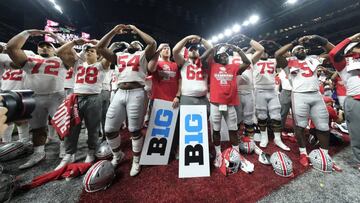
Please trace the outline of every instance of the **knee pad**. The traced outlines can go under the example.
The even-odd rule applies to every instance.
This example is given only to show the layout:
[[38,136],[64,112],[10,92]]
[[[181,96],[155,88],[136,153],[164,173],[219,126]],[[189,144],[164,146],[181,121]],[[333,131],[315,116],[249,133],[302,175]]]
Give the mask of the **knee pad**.
[[266,109],[256,109],[256,116],[258,120],[267,120],[268,116],[267,111]]
[[281,120],[281,116],[280,109],[281,111],[280,107],[279,109],[270,110],[269,113],[270,118],[273,120]]
[[272,129],[276,132],[280,132],[281,130],[281,121],[279,120],[272,119],[271,121],[271,125]]
[[258,126],[261,128],[266,128],[267,126],[267,120],[265,119],[258,119]]

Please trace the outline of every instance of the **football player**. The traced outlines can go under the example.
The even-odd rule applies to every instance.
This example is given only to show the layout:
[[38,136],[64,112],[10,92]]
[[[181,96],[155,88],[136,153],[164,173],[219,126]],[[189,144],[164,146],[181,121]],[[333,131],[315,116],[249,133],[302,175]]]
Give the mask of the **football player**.
[[[180,93],[180,105],[205,105],[209,107],[209,102],[206,96],[208,91],[208,75],[202,66],[198,46],[195,44],[202,44],[206,50],[212,48],[212,45],[204,39],[199,36],[195,35],[191,35],[184,38],[177,43],[173,49],[174,59],[176,63],[180,68],[181,81],[180,88],[181,88]],[[188,52],[187,57],[182,53],[186,44],[194,44],[188,48]],[[206,110],[209,111],[209,108]]]
[[[25,72],[11,60],[7,53],[6,46],[5,42],[1,45],[2,52],[0,52],[0,75],[2,75],[1,82],[1,91],[19,90],[24,89]],[[26,121],[16,122],[19,137],[19,141],[26,143],[30,142],[29,127],[29,123]],[[2,135],[2,142],[8,142],[12,141],[12,133],[15,126],[12,122],[7,129],[6,129]],[[25,54],[28,56],[35,55],[32,51],[24,50]]]
[[344,102],[345,117],[350,137],[351,137],[351,146],[354,156],[356,163],[356,167],[360,172],[360,135],[359,137],[360,127],[359,123],[360,117],[360,59],[360,45],[359,47],[360,39],[360,32],[354,35],[345,39],[334,48],[329,54],[330,60],[338,72],[345,85],[347,92],[347,96]]
[[45,158],[45,145],[47,137],[46,127],[47,125],[49,115],[52,117],[58,107],[64,99],[64,82],[67,70],[61,59],[55,55],[55,48],[53,44],[45,41],[38,43],[38,55],[32,56],[27,56],[21,48],[22,48],[29,37],[40,36],[46,34],[54,35],[54,34],[41,30],[31,29],[33,30],[26,30],[18,34],[11,39],[9,41],[7,45],[8,53],[13,62],[21,67],[27,73],[24,83],[25,88],[31,89],[35,92],[34,97],[36,104],[35,110],[33,112],[29,123],[33,133],[33,138],[34,152],[26,163],[18,168],[23,169],[31,167],[38,163]]
[[[233,45],[219,45],[209,50],[204,54],[208,61],[207,64],[204,60],[204,67],[208,67],[210,70],[210,116],[213,123],[213,138],[216,154],[214,162],[215,167],[220,167],[222,162],[222,158],[220,140],[221,119],[224,118],[229,130],[230,141],[233,148],[239,151],[239,146],[237,134],[237,116],[235,106],[239,105],[239,98],[237,92],[237,75],[240,75],[250,66],[251,62],[242,51],[241,49]],[[237,52],[240,55],[242,63],[240,64],[229,63],[229,56],[228,52],[231,47],[231,51]]]
[[[249,44],[252,47],[248,51],[247,57],[251,60],[251,64],[248,69],[245,70],[242,74],[237,76],[238,97],[240,98],[240,102],[239,106],[236,106],[238,125],[239,130],[241,122],[243,122],[245,127],[245,131],[244,135],[250,137],[248,138],[253,138],[254,132],[255,131],[254,126],[254,103],[255,105],[254,96],[253,69],[253,64],[257,63],[264,51],[264,47],[261,44],[254,40],[249,38],[244,35],[240,35],[235,38],[231,40],[235,45],[241,41],[247,45]],[[236,52],[234,52],[230,63],[239,64],[241,63],[241,59],[240,55]],[[251,54],[249,53],[254,52]]]
[[[125,25],[121,24],[116,26],[100,40],[97,46],[100,54],[106,59],[115,64],[118,77],[119,88],[116,93],[108,109],[105,124],[105,132],[108,142],[112,149],[113,155],[112,165],[116,166],[120,163],[124,156],[124,154],[120,149],[120,143],[121,139],[118,132],[123,121],[128,117],[128,129],[132,138],[132,145],[133,157],[132,166],[130,172],[130,176],[135,176],[140,172],[141,168],[139,164],[140,156],[143,143],[143,137],[140,132],[143,125],[143,121],[145,112],[145,96],[144,88],[145,78],[148,72],[147,65],[156,52],[156,41],[149,35],[145,33],[133,25]],[[142,40],[147,44],[146,48],[143,50],[142,44],[138,41],[131,42],[129,47],[123,52],[114,53],[110,50],[107,47],[115,35],[128,33],[130,32],[139,35]]]
[[256,114],[261,134],[260,142],[259,146],[265,148],[268,144],[268,114],[270,117],[271,121],[270,125],[274,133],[274,143],[279,147],[284,150],[288,151],[291,149],[282,142],[281,137],[281,117],[280,110],[281,112],[281,107],[279,99],[278,94],[275,89],[276,63],[275,59],[269,57],[269,51],[265,49],[265,51],[262,55],[260,60],[254,65],[255,89]]
[[[106,59],[99,60],[100,56],[94,46],[95,40],[85,46],[85,61],[72,52],[72,48],[76,45],[83,45],[87,42],[81,38],[67,43],[59,48],[57,51],[58,56],[62,59],[67,66],[74,68],[75,79],[74,92],[77,96],[77,100],[80,119],[84,120],[88,133],[88,152],[84,163],[92,163],[95,159],[94,155],[100,131],[101,115],[101,110],[102,104],[101,100],[102,98],[101,93],[102,87],[106,72],[109,68],[110,64]],[[70,135],[65,137],[65,147],[66,153],[62,160],[55,170],[59,169],[68,164],[75,162],[75,154],[77,150],[77,144],[81,128],[81,123],[71,128]]]
[[[325,50],[330,51],[334,46],[326,39],[317,35],[313,35],[311,36],[305,36],[295,40],[279,49],[275,54],[277,63],[280,68],[287,68],[289,72],[289,79],[292,84],[292,106],[295,123],[295,135],[297,138],[297,142],[299,145],[300,157],[299,162],[304,166],[309,166],[309,161],[305,144],[304,131],[308,124],[308,117],[310,116],[316,127],[321,150],[323,150],[327,154],[329,146],[329,128],[328,124],[329,116],[324,102],[319,92],[319,85],[316,70],[321,63],[317,56],[308,56],[303,45],[312,43],[323,47]],[[283,55],[291,49],[292,57],[286,59]]]

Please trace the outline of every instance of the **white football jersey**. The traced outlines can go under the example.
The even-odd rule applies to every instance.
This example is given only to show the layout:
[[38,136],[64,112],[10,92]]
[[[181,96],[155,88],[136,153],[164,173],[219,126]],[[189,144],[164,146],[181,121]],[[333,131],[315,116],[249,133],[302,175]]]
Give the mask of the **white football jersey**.
[[195,64],[190,61],[192,60],[187,60],[183,65],[180,71],[182,81],[181,84],[181,94],[186,96],[190,96],[197,97],[206,96],[206,95],[208,91],[208,75],[204,69],[200,67],[200,68]]
[[6,54],[1,53],[0,56],[0,74],[2,75],[1,82],[1,90],[11,90],[24,89],[24,85],[23,83],[25,75],[25,73],[22,69],[16,68],[10,57]]
[[66,78],[65,79],[64,84],[64,88],[68,88],[70,89],[74,88],[75,79],[74,70],[72,66],[71,68],[67,70]]
[[97,62],[93,64],[89,64],[80,59],[75,63],[74,68],[75,76],[74,93],[81,94],[97,94],[101,93],[102,88],[102,84],[105,77],[105,74],[104,69],[101,62]]
[[287,75],[286,76],[285,70],[282,69],[279,74],[280,82],[281,80],[281,85],[282,89],[286,90],[290,90],[290,91],[292,90],[292,86]]
[[116,54],[117,58],[116,70],[118,78],[118,82],[120,83],[127,82],[137,82],[143,85],[145,84],[145,78],[147,74],[147,65],[148,63],[145,56],[145,51],[138,51],[132,54],[124,52],[119,52]]
[[344,82],[345,88],[346,86],[347,95],[351,96],[360,95],[360,69],[357,68],[359,67],[355,67],[355,60],[352,59],[348,57],[346,57],[347,66],[340,72],[340,76]]
[[[15,67],[15,65],[7,54],[0,53],[0,73],[2,76],[1,86],[1,90],[15,90],[24,89],[24,85],[25,73],[22,69],[18,69],[21,67]],[[35,55],[32,51],[24,50],[24,51],[27,56],[31,56]]]
[[[8,69],[14,66],[13,62],[9,56],[9,55],[4,53],[0,53],[0,71],[4,71],[4,69]],[[35,55],[32,51],[26,50],[24,50],[25,55],[28,56],[33,56]],[[4,72],[0,72],[1,74]]]
[[111,89],[112,74],[112,70],[111,72],[109,68],[108,70],[104,70],[104,79],[102,85],[102,90],[105,90],[110,91]]
[[[251,63],[251,64],[242,74],[237,76],[237,81],[238,93],[250,93],[252,92],[254,88],[253,79],[253,64]],[[233,56],[229,57],[229,63],[232,64],[241,64],[242,62],[241,57],[239,56]],[[252,55],[250,54],[245,55],[248,57],[250,61],[251,61]]]
[[25,72],[21,69],[13,69],[9,68],[11,69],[6,69],[4,73],[2,75],[1,86],[1,90],[19,90],[24,89],[24,84]]
[[151,93],[152,87],[152,75],[148,76],[147,76],[145,80],[145,85],[144,90],[149,93]]
[[255,88],[258,89],[269,89],[274,90],[275,88],[276,65],[276,60],[272,58],[270,58],[266,60],[261,60],[261,59],[255,64],[254,65]]
[[317,66],[321,64],[319,60],[318,60],[316,56],[308,56],[303,60],[299,60],[295,57],[290,57],[288,60],[288,68],[290,72],[289,76],[292,84],[293,89],[291,90],[294,92],[308,92],[319,91],[319,84],[316,70]]
[[111,74],[111,90],[113,91],[118,89],[118,83],[119,85],[118,81],[118,78],[117,71],[115,70],[110,70]]
[[45,58],[39,55],[29,56],[26,63],[23,68],[26,73],[24,84],[25,88],[33,90],[37,94],[49,94],[64,91],[64,82],[66,75],[67,71],[62,61],[59,57],[54,56],[54,57]]

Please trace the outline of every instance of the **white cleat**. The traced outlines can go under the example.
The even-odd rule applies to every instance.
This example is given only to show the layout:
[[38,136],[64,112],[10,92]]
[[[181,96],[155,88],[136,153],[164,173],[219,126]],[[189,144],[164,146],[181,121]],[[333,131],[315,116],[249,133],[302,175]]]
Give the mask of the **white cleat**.
[[290,148],[283,143],[281,139],[274,139],[274,141],[275,145],[276,145],[282,149],[286,151],[290,151]]
[[214,165],[216,168],[220,168],[220,167],[222,163],[222,154],[220,153],[221,154],[217,154],[214,161]]
[[65,154],[65,155],[58,166],[53,170],[57,170],[67,165],[67,164],[74,163],[75,161],[75,154]]
[[84,162],[87,163],[91,163],[95,161],[95,157],[93,153],[88,153]]
[[261,135],[261,138],[259,146],[263,148],[267,147],[268,143],[268,135]]
[[119,165],[124,158],[125,156],[125,154],[121,151],[120,150],[118,155],[113,155],[113,160],[112,158],[111,162],[115,169],[118,165],[118,163]]
[[64,141],[60,141],[60,147],[59,158],[64,158],[65,154],[66,154],[65,150],[65,146]]
[[258,160],[259,162],[265,165],[271,165],[270,159],[270,155],[264,152],[263,151],[260,155],[259,153]]
[[31,155],[29,160],[25,163],[24,164],[19,166],[19,169],[26,169],[32,167],[37,164],[41,161],[45,159],[46,157],[46,156],[45,152],[36,152]]
[[132,176],[132,177],[137,175],[139,174],[141,170],[141,166],[140,166],[139,162],[137,162],[134,160],[133,159],[132,166],[130,172],[130,176]]

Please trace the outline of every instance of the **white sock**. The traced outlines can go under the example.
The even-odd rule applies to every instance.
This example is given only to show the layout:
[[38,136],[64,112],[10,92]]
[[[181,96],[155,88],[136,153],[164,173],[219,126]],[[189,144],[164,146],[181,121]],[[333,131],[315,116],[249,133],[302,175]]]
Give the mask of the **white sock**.
[[260,130],[261,136],[268,136],[267,129],[266,127],[265,131],[261,131]]
[[304,154],[307,155],[307,153],[306,148],[299,148],[300,154]]
[[321,150],[326,154],[328,154],[328,150],[327,149],[319,148]]
[[274,139],[277,140],[281,140],[281,133],[279,132],[274,132]]
[[140,159],[140,156],[133,156],[133,162],[139,163]]
[[45,152],[45,145],[39,145],[41,146],[34,147],[34,152],[37,153]]
[[215,144],[215,147],[216,155],[221,154],[221,145],[217,146]]
[[121,143],[121,139],[120,135],[116,136],[115,138],[111,139],[106,138],[109,145],[114,154],[116,153],[112,150],[117,149],[119,148]]
[[141,152],[144,140],[144,136],[141,136],[141,138],[137,139],[136,140],[132,139],[132,151],[136,153],[137,153]]
[[30,124],[27,123],[17,126],[19,137],[19,141],[24,142],[22,143],[26,143],[30,141],[29,126],[29,125]]

